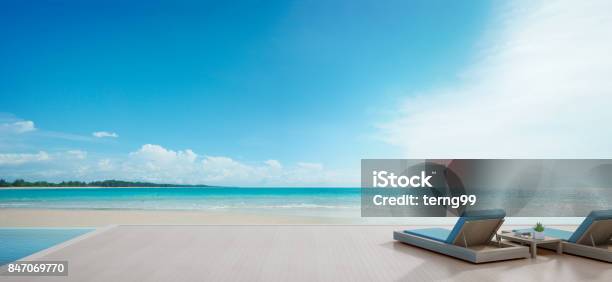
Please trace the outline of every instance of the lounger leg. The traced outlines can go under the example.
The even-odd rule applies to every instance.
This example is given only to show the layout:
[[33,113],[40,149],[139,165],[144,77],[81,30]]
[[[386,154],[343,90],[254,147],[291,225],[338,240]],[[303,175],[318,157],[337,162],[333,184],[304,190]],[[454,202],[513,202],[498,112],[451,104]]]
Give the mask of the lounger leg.
[[537,247],[535,243],[536,242],[534,242],[530,244],[531,252],[531,256],[532,258],[536,258],[537,256]]

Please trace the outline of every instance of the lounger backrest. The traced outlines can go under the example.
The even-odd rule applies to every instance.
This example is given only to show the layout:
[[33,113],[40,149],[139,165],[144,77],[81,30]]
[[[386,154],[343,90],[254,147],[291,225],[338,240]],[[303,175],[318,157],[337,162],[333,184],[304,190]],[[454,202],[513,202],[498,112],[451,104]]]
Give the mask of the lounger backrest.
[[594,221],[583,235],[582,237],[578,239],[575,243],[580,244],[588,245],[592,246],[603,245],[607,245],[609,240],[612,236],[612,218],[607,220],[598,220]]
[[505,215],[505,211],[501,210],[480,210],[478,211],[468,211],[464,212],[457,222],[447,239],[446,243],[467,247],[488,244],[503,222]]
[[606,244],[612,235],[612,210],[601,210],[599,211],[592,211],[585,219],[568,240],[569,242],[583,244],[592,245],[593,243],[597,245],[602,244]]
[[481,245],[487,245],[491,240],[499,228],[503,223],[504,219],[488,219],[484,220],[466,221],[458,235],[454,240],[452,244],[464,247],[476,246]]

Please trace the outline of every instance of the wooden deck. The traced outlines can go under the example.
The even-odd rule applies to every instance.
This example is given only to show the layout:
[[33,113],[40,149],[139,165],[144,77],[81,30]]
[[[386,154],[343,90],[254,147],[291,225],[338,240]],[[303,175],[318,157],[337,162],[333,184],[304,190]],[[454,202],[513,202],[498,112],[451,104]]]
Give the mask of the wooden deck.
[[69,277],[0,277],[1,281],[197,281],[433,281],[609,281],[612,276],[612,264],[569,255],[558,255],[554,252],[540,249],[537,259],[523,259],[477,265],[392,241],[392,231],[407,227],[384,226],[276,225],[272,226],[117,226],[73,241],[45,252],[33,255],[30,259],[69,260]]

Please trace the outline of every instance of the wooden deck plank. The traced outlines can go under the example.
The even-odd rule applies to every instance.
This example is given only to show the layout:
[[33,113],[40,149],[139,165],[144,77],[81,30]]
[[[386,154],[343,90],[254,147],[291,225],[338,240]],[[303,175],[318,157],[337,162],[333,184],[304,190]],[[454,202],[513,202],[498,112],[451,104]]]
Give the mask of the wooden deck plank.
[[477,265],[393,241],[391,232],[406,227],[383,226],[283,225],[261,226],[119,226],[46,254],[38,259],[69,261],[69,277],[0,277],[0,281],[240,281],[469,281],[608,281],[612,274],[612,267],[606,263],[569,255],[557,255],[554,251],[539,250],[540,254],[537,259],[523,259]]

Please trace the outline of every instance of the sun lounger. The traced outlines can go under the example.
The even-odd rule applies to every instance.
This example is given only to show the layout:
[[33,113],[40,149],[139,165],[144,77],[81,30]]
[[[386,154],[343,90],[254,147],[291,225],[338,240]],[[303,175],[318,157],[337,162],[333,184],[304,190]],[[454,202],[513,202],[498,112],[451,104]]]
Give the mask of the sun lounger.
[[[591,212],[574,232],[551,228],[545,228],[544,232],[545,236],[563,239],[563,244],[562,248],[564,253],[572,254],[576,255],[600,260],[608,262],[612,262],[612,210],[602,210]],[[529,229],[520,231],[531,231]]]
[[441,228],[432,228],[398,231],[394,231],[394,239],[404,243],[475,263],[479,263],[530,257],[529,248],[501,242],[493,242],[492,240],[499,228],[504,223],[505,212],[502,210],[481,210],[479,211],[468,211],[463,213],[452,230]]

